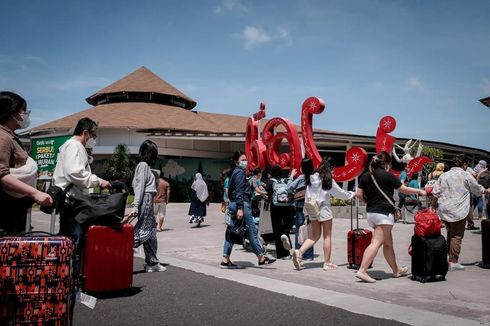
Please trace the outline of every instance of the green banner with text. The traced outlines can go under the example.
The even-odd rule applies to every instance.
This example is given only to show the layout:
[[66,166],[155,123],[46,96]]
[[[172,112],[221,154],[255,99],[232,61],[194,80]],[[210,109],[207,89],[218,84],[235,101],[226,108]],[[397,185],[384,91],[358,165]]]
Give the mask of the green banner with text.
[[66,135],[64,136],[58,136],[42,138],[32,139],[31,141],[32,157],[36,162],[38,166],[38,179],[42,180],[46,180],[51,179],[53,174],[57,159],[58,151],[59,147],[67,140],[72,136],[70,135]]

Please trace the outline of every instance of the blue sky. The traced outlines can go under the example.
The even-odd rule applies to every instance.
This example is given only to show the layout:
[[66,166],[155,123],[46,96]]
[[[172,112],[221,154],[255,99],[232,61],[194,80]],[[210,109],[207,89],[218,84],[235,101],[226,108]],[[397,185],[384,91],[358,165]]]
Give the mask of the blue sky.
[[140,1],[57,1],[3,0],[0,24],[0,89],[15,91],[25,97],[32,112],[33,126],[89,108],[85,98],[143,65],[195,100],[199,111],[250,115],[257,111],[261,101],[266,102],[268,117],[282,116],[299,123],[302,102],[309,96],[319,96],[327,102],[327,109],[314,119],[314,128],[374,136],[378,122],[385,115],[393,115],[399,122],[393,136],[403,138],[425,139],[490,150],[490,111],[477,100],[490,95],[490,1],[344,1],[276,0],[267,1],[223,0],[186,1],[182,0]]

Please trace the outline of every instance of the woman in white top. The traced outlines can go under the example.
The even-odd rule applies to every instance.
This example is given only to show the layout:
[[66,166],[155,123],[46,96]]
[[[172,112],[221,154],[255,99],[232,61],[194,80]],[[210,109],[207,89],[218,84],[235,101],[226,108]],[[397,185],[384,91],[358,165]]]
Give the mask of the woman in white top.
[[[330,158],[325,158],[322,162],[316,172],[311,175],[305,175],[306,188],[305,201],[305,207],[304,212],[309,218],[312,232],[311,237],[304,241],[299,250],[293,250],[293,264],[296,269],[300,271],[300,265],[303,253],[313,246],[320,238],[320,236],[323,232],[324,265],[323,270],[331,270],[339,268],[331,261],[331,248],[332,224],[333,216],[330,207],[330,195],[342,199],[350,199],[354,196],[353,192],[342,190],[332,178],[333,160]],[[309,207],[308,203],[314,203],[315,201],[319,210],[316,216]]]

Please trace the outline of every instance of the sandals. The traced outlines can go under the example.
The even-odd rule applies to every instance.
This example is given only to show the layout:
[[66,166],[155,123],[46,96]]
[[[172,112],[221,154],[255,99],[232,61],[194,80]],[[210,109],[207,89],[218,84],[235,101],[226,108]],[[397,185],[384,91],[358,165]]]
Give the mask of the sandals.
[[376,281],[376,280],[368,275],[368,274],[357,271],[355,275],[357,278],[367,283],[375,283]]
[[323,268],[323,270],[334,270],[338,269],[338,266],[333,263],[329,262],[331,263],[324,263]]
[[408,274],[408,267],[406,266],[404,266],[400,268],[399,267],[397,272],[393,274],[393,277],[396,278],[402,277]]
[[264,259],[263,260],[258,262],[258,265],[266,265],[266,264],[268,265],[273,263],[274,261],[275,263],[275,259],[271,259],[265,256],[264,255]]
[[296,270],[300,270],[301,268],[301,264],[302,256],[299,250],[293,250],[292,253],[292,258],[293,264]]

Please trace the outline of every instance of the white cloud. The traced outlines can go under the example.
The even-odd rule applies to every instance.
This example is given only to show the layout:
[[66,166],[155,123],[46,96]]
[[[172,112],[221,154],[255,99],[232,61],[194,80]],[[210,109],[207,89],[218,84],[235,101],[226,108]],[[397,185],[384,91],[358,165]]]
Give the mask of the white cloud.
[[248,26],[244,28],[244,30],[241,36],[243,37],[244,43],[245,48],[251,48],[257,45],[267,43],[271,41],[271,37],[264,31],[256,27]]
[[292,44],[292,40],[289,32],[288,29],[287,29],[283,27],[278,27],[277,29],[278,33],[278,37],[285,42],[286,45],[291,46]]
[[412,87],[419,90],[423,91],[424,89],[423,85],[417,77],[410,77],[408,80],[408,84]]
[[229,12],[246,12],[248,11],[246,7],[243,4],[241,0],[223,0],[214,8],[213,12],[216,14],[225,14]]
[[490,94],[490,80],[487,78],[482,78],[482,84],[481,86],[483,90],[486,94],[485,96],[489,96]]

